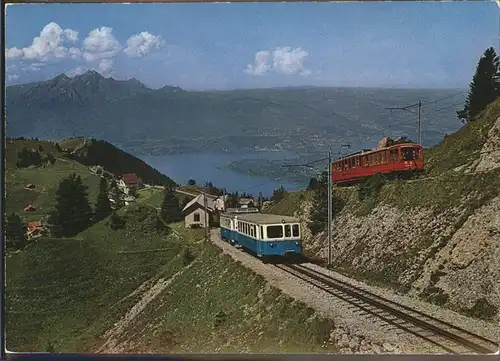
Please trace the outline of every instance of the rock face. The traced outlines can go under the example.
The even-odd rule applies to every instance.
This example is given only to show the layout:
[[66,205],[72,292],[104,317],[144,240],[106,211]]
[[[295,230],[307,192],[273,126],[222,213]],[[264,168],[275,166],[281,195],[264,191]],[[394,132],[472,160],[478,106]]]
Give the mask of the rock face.
[[500,167],[500,116],[490,130],[488,134],[487,140],[483,146],[479,159],[479,162],[475,170],[477,172],[483,172],[490,171],[499,167]]

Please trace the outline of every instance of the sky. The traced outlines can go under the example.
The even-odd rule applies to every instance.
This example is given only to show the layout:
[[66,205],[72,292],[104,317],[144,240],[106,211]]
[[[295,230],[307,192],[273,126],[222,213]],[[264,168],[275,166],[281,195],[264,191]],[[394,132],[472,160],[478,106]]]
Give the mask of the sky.
[[168,85],[194,90],[304,86],[345,86],[435,88],[464,88],[469,84],[480,56],[490,46],[499,48],[499,6],[494,2],[384,2],[308,3],[154,3],[132,4],[18,4],[6,7],[6,77],[8,85],[49,79],[62,73],[72,77],[93,68],[104,76],[119,79],[136,78],[153,89]]

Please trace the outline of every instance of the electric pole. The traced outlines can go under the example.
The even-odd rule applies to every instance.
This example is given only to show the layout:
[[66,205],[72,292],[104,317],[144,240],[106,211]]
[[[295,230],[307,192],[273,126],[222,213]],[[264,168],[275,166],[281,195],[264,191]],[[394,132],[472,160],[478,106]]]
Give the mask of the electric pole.
[[332,212],[333,214],[332,205],[332,169],[331,149],[329,149],[327,157],[313,161],[303,164],[285,164],[280,167],[306,167],[313,168],[312,164],[328,160],[328,173],[327,188],[328,210],[327,220],[328,236],[328,265],[331,265],[332,261],[332,251],[331,247],[332,243]]
[[421,124],[421,114],[422,104],[420,100],[418,103],[418,144],[421,145],[422,145],[422,141]]
[[209,239],[208,234],[208,220],[207,222],[208,214],[208,206],[206,191],[206,187],[203,188],[204,205],[205,215],[204,214],[205,224],[205,240],[207,240]]
[[331,154],[331,150],[329,150],[328,155],[328,265],[331,265],[332,261],[331,249],[332,241],[332,169]]

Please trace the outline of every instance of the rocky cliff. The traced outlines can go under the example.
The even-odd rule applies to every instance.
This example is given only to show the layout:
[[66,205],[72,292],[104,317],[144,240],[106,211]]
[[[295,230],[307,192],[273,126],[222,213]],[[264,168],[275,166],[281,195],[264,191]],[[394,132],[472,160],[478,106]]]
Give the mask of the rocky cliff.
[[[346,202],[343,208],[333,219],[333,268],[347,275],[370,283],[389,287],[400,293],[411,295],[474,317],[499,322],[500,292],[500,100],[489,106],[477,120],[466,125],[434,147],[426,150],[426,173],[419,179],[384,182],[371,196],[362,200],[357,196],[362,185],[334,190]],[[301,218],[305,230],[310,217],[310,211],[313,206],[311,194],[307,192],[286,195],[295,199],[294,203],[286,199],[279,201],[295,205],[295,215]],[[326,259],[326,231],[313,237],[307,229],[303,234],[306,251]],[[267,212],[282,212],[283,204],[269,204]]]

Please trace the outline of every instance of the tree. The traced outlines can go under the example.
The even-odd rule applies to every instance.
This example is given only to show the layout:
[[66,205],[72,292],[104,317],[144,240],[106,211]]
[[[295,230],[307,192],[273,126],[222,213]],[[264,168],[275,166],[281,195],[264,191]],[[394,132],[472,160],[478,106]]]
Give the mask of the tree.
[[184,197],[181,205],[181,211],[183,210],[190,201],[188,197]]
[[99,191],[96,203],[94,217],[94,222],[98,222],[102,220],[111,214],[112,209],[111,208],[111,204],[108,197],[107,182],[105,178],[101,176]]
[[464,123],[472,121],[480,112],[484,110],[486,106],[495,100],[500,96],[500,64],[499,59],[493,47],[489,47],[483,54],[478,63],[475,74],[472,80],[467,98],[463,109],[457,112],[457,117]]
[[195,184],[196,186],[196,181],[193,179],[189,179],[188,181],[188,185],[194,186]]
[[317,189],[318,185],[318,181],[316,177],[312,177],[309,182],[308,187],[307,185],[307,190],[313,190]]
[[238,204],[238,200],[237,196],[233,193],[234,194],[228,194],[228,195],[226,203],[227,208],[236,208]]
[[47,153],[45,159],[45,161],[49,162],[52,166],[56,161],[56,160],[55,156],[51,153]]
[[179,221],[183,219],[182,211],[180,207],[179,202],[173,191],[172,187],[166,186],[164,191],[164,195],[163,200],[161,207],[160,215],[163,220],[168,223]]
[[110,194],[110,198],[113,199],[114,203],[114,209],[118,209],[124,206],[125,204],[123,194],[121,190],[119,189],[118,185],[114,179],[113,178],[110,184],[110,188],[109,192]]
[[280,188],[276,189],[273,191],[272,200],[276,202],[277,202],[284,198],[286,191],[283,186],[280,186]]
[[12,213],[6,217],[5,230],[6,245],[21,249],[23,248],[26,242],[26,231],[27,227],[18,215],[14,213]]
[[[311,214],[311,220],[309,223],[309,227],[314,236],[327,228],[328,222],[328,173],[324,170],[318,179],[317,185],[314,191],[313,202],[313,206]],[[343,202],[336,192],[332,191],[332,218],[343,208]]]
[[116,230],[121,229],[125,227],[125,220],[119,216],[116,212],[117,211],[112,211],[110,218],[110,228],[114,230]]
[[87,188],[83,183],[81,177],[73,173],[69,177],[62,179],[56,192],[56,204],[54,209],[50,212],[49,221],[52,227],[53,235],[57,237],[71,237],[86,229],[92,222],[92,208],[89,203],[88,199]]
[[40,166],[42,162],[42,158],[40,154],[37,150],[27,149],[29,148],[23,147],[17,154],[17,161],[16,165],[20,168],[32,166],[32,165],[36,166]]

